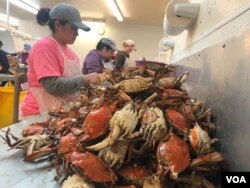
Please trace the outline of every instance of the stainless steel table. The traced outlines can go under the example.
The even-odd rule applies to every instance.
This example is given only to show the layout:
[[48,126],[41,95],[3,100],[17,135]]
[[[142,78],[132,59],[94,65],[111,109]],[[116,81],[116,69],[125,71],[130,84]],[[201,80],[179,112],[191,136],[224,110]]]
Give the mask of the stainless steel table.
[[[31,163],[23,162],[24,154],[22,150],[11,150],[7,151],[9,148],[7,144],[0,138],[0,188],[58,188],[61,186],[54,179],[56,173],[55,168],[50,168],[48,162]],[[21,130],[25,127],[34,122],[39,122],[44,121],[46,117],[42,116],[38,118],[31,118],[18,123],[14,124],[10,126],[12,133],[18,136],[22,135],[21,134]],[[0,135],[5,135],[2,131],[8,128],[1,129]]]

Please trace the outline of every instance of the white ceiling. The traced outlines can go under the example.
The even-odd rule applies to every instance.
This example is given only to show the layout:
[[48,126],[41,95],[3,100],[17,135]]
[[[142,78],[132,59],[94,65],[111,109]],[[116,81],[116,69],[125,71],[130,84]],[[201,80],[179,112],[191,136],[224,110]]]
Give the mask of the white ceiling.
[[[124,16],[124,21],[123,23],[144,25],[148,25],[161,26],[163,21],[163,19],[165,12],[165,8],[169,0],[117,0],[117,4],[118,4]],[[109,22],[116,22],[116,19],[107,5],[106,0],[46,0],[32,0],[36,3],[42,7],[50,8],[54,5],[60,2],[64,2],[69,3],[73,5],[79,9],[82,17],[105,18]],[[35,15],[14,6],[14,5],[10,4],[10,15],[18,18],[27,20],[28,19],[35,19]],[[6,9],[6,0],[0,0],[0,6],[3,13]]]

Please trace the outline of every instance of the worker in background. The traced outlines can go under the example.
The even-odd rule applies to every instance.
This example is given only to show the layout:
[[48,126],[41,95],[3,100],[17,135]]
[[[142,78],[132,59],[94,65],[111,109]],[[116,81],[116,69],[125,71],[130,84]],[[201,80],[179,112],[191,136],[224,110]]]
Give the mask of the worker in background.
[[97,43],[96,48],[96,49],[91,50],[87,55],[84,60],[82,68],[82,73],[85,74],[94,73],[92,72],[100,73],[104,71],[106,69],[113,70],[113,64],[111,60],[112,54],[113,56],[114,51],[117,51],[117,49],[116,45],[114,41],[108,38],[101,38],[99,42]]
[[122,42],[123,50],[118,52],[116,56],[114,62],[115,60],[115,69],[118,70],[122,70],[122,69],[127,67],[129,66],[130,58],[129,60],[130,55],[129,55],[132,51],[136,51],[135,44],[133,40],[127,39],[129,40],[126,40]]
[[48,25],[53,34],[45,37],[34,44],[30,52],[28,62],[29,60],[28,74],[27,72],[29,89],[26,97],[21,105],[21,113],[25,120],[29,116],[46,112],[53,107],[68,103],[70,101],[78,100],[80,94],[79,90],[83,87],[87,87],[89,85],[96,85],[100,83],[106,75],[104,74],[99,74],[95,73],[86,75],[82,75],[80,68],[79,60],[75,53],[70,48],[67,44],[73,44],[78,36],[78,28],[88,32],[90,29],[87,25],[83,24],[78,10],[70,4],[64,3],[59,3],[50,10],[49,8],[44,8],[40,9],[36,16],[38,23],[43,26]]
[[[0,74],[12,74],[9,71],[10,66],[9,64],[7,56],[9,54],[3,50],[2,49],[3,44],[1,40],[0,43]],[[2,83],[1,81],[0,86],[4,86],[7,82],[5,81],[3,82]]]
[[27,65],[28,63],[28,59],[29,53],[31,49],[31,45],[27,44],[24,44],[24,48],[22,52],[21,53],[21,63]]

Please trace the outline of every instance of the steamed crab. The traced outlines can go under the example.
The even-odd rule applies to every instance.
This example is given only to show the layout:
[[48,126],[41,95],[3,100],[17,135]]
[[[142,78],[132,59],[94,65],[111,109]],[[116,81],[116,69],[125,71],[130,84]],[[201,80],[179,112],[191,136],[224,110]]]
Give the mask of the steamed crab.
[[[8,128],[6,132],[5,139],[4,137],[0,135],[1,138],[6,141],[6,142],[10,148],[11,149],[24,149],[22,150],[26,151],[26,156],[25,160],[28,161],[32,161],[34,160],[38,157],[42,157],[42,155],[44,155],[42,148],[44,148],[46,154],[49,153],[53,152],[53,150],[51,149],[47,150],[48,148],[46,147],[52,144],[52,141],[50,137],[50,136],[44,134],[42,135],[35,135],[29,136],[22,138],[18,138],[11,133],[10,132],[10,128]],[[11,139],[10,139],[9,135],[16,141],[13,143],[11,143]],[[40,153],[36,153],[36,156],[32,155],[37,151]]]
[[116,169],[120,168],[123,163],[124,159],[128,149],[129,145],[129,141],[125,140],[116,140],[116,141],[114,144],[103,149],[99,152],[99,157],[104,161],[109,164],[109,167],[115,167]]
[[121,139],[125,137],[133,132],[137,124],[139,119],[141,116],[134,108],[132,103],[128,103],[120,110],[115,112],[110,121],[109,127],[111,131],[109,135],[106,139],[101,142],[97,144],[92,146],[86,147],[86,149],[96,151],[98,151],[102,149],[115,143],[116,140]]
[[183,83],[188,80],[189,76],[189,72],[186,72],[178,78],[172,77],[170,77],[162,78],[158,80],[157,84],[159,87],[168,88],[174,88],[178,87]]
[[24,137],[34,135],[39,135],[43,134],[48,126],[49,123],[47,122],[39,122],[41,123],[35,122],[37,123],[33,123],[27,127],[25,127],[22,131],[22,136]]
[[188,146],[185,142],[175,135],[171,135],[169,139],[167,141],[163,141],[159,143],[156,154],[158,162],[158,172],[159,174],[168,172],[169,169],[171,173],[173,177],[173,178],[177,178],[179,173],[185,170],[188,166],[190,162],[190,158]]
[[167,124],[164,117],[162,110],[157,107],[148,107],[148,103],[152,101],[156,96],[159,96],[155,93],[152,95],[144,101],[143,106],[140,112],[142,114],[141,121],[141,126],[139,130],[139,131],[133,133],[126,138],[133,139],[142,137],[147,142],[141,147],[140,152],[144,152],[144,150],[148,147],[153,147],[154,149],[155,144],[159,142],[160,141],[162,137],[164,137],[167,132]]
[[148,89],[153,86],[153,82],[154,78],[152,77],[145,78],[138,76],[138,77],[131,79],[124,80],[112,86],[112,88],[116,89],[120,89],[126,93],[135,93],[143,91],[147,89]]
[[57,170],[57,175],[54,179],[59,180],[61,176],[60,167],[60,158],[63,162],[64,169],[70,173],[78,174],[80,176],[88,179],[94,182],[115,182],[117,178],[113,171],[109,168],[107,168],[102,160],[95,155],[91,153],[87,152],[83,152],[79,151],[78,144],[80,140],[80,137],[77,137],[71,133],[70,133],[61,138],[58,148],[58,154],[56,162]]
[[200,155],[201,154],[203,154],[211,152],[211,144],[219,140],[215,138],[213,139],[211,139],[206,131],[201,128],[197,122],[194,127],[195,128],[190,129],[189,134],[189,140],[193,149]]
[[170,125],[171,125],[176,129],[182,134],[187,134],[188,132],[188,123],[185,117],[179,112],[175,110],[171,109],[166,109],[165,111],[165,115],[167,120]]
[[[114,112],[115,112],[118,105],[122,101],[132,101],[130,97],[126,94],[123,92],[119,90],[115,90],[115,93],[110,93],[114,91],[109,90],[105,90],[102,96],[99,100],[96,106],[92,107],[95,108],[91,110],[86,117],[83,124],[82,125],[82,129],[84,133],[84,135],[82,141],[86,142],[84,141],[92,140],[99,137],[104,134],[107,130],[111,119]],[[115,99],[111,99],[110,95],[114,98]]]

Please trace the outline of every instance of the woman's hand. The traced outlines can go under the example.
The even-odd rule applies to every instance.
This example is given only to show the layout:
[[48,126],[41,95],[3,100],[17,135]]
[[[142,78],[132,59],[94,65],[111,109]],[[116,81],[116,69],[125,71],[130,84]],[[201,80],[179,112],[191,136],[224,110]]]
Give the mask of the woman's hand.
[[107,80],[109,80],[109,76],[105,73],[97,74],[99,73],[91,73],[83,76],[84,82],[88,84],[89,85],[102,85],[103,82]]

